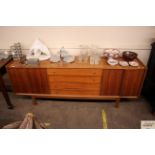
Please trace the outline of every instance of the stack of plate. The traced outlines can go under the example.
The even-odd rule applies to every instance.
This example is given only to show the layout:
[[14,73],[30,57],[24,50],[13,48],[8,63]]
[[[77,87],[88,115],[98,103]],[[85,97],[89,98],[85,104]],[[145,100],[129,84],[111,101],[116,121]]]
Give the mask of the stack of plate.
[[51,62],[59,62],[60,60],[60,56],[58,55],[52,55],[50,59]]
[[[75,56],[70,55],[66,55],[63,57],[63,61],[67,63],[70,63],[74,61],[75,60]],[[58,55],[52,55],[50,59],[51,62],[58,62],[62,59],[60,59],[60,55],[56,54]]]
[[63,60],[65,62],[70,63],[74,61],[75,60],[75,56],[71,55],[68,55],[64,57]]
[[139,65],[139,63],[135,61],[130,61],[129,64],[134,67],[140,66]]
[[114,58],[109,58],[107,61],[108,64],[114,66],[118,64],[118,60],[112,59]]
[[128,62],[126,61],[119,61],[119,64],[122,66],[129,66]]

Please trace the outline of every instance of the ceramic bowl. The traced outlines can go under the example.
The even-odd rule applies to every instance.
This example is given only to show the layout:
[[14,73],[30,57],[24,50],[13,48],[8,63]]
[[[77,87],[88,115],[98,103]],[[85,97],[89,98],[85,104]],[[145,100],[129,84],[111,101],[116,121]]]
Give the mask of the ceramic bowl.
[[129,51],[124,51],[122,54],[123,59],[127,61],[132,61],[137,58],[137,53]]

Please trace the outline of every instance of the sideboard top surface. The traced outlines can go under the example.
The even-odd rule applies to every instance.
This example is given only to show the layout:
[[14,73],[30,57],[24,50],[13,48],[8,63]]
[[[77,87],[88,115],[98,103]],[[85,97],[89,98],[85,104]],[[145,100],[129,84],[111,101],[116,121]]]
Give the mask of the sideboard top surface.
[[102,58],[100,62],[100,64],[92,64],[94,65],[87,63],[79,63],[76,61],[72,63],[67,63],[63,62],[53,63],[48,60],[44,61],[40,61],[39,64],[29,65],[31,64],[26,65],[28,64],[22,64],[18,61],[14,61],[10,62],[7,66],[9,68],[76,68],[74,69],[82,68],[103,69],[144,69],[145,67],[145,65],[138,59],[134,60],[136,61],[140,64],[139,65],[138,67],[126,66],[128,67],[123,67],[118,64],[119,65],[112,66],[107,63],[107,59]]

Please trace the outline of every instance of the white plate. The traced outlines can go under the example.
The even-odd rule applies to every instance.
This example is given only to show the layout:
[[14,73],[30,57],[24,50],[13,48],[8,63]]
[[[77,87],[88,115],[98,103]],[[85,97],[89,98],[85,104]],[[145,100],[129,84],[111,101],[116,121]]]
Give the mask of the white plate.
[[33,59],[34,58],[39,59],[39,57],[34,55],[29,55],[29,53],[26,57],[26,59]]
[[122,66],[129,66],[128,62],[126,61],[119,61],[119,64]]
[[107,60],[107,62],[108,64],[113,66],[118,64],[118,61],[114,59],[111,58]]
[[69,63],[73,62],[75,60],[75,56],[69,55],[65,57],[64,57],[63,61]]
[[26,58],[29,59],[33,58],[37,58],[41,61],[49,59],[51,57],[48,55],[27,55]]
[[135,61],[130,61],[129,63],[130,65],[135,67],[139,66],[139,63]]
[[40,61],[46,60],[50,58],[50,55],[40,55],[39,58]]

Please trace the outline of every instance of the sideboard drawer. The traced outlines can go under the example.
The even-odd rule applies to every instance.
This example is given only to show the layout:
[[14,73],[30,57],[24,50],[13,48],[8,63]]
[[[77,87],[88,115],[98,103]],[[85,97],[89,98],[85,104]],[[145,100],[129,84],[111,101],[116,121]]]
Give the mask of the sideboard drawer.
[[75,76],[101,76],[102,74],[102,70],[100,69],[47,69],[47,74],[50,75],[60,75]]
[[79,89],[83,90],[87,89],[92,90],[100,90],[100,83],[81,83],[83,82],[79,83],[67,82],[52,82],[54,83],[50,83],[50,87],[51,91],[53,89]]
[[85,83],[100,83],[101,81],[101,77],[96,76],[98,77],[84,76],[78,76],[80,77],[72,76],[48,76],[49,80],[49,83],[59,82],[63,82],[72,83],[72,82],[77,83],[82,83],[80,82]]

